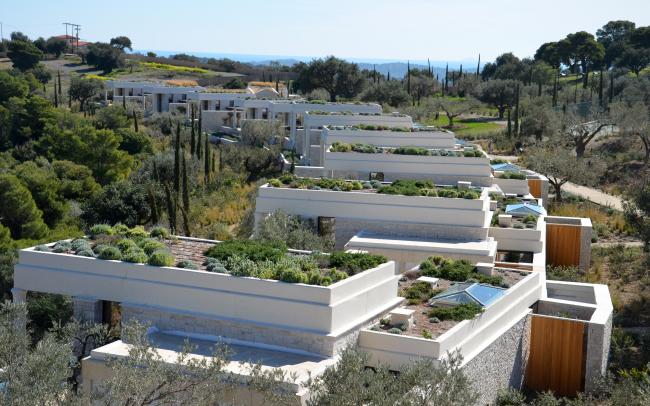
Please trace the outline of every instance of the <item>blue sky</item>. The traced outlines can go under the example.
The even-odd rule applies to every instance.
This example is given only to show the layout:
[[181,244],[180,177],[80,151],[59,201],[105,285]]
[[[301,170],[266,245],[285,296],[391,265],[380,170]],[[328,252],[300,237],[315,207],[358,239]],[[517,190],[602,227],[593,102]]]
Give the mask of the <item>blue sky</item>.
[[531,56],[540,43],[561,38],[570,32],[581,30],[593,32],[609,20],[624,19],[635,21],[639,25],[650,25],[650,0],[591,1],[471,0],[393,0],[331,0],[325,1],[303,0],[204,0],[149,1],[145,0],[76,1],[62,0],[5,0],[0,15],[6,38],[11,31],[20,30],[33,37],[54,35],[64,33],[63,21],[82,25],[80,37],[93,41],[106,41],[113,36],[126,35],[131,38],[136,49],[269,55],[304,56],[322,56],[332,54],[342,57],[362,59],[459,61],[476,59],[478,52],[486,62],[505,51],[512,51],[519,56]]

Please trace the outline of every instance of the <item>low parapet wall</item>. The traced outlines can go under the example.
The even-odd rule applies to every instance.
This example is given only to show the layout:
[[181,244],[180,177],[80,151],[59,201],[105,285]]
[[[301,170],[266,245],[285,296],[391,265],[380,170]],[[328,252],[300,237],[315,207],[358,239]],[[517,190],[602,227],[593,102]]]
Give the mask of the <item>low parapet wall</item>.
[[371,316],[398,301],[396,279],[393,262],[388,262],[370,270],[358,274],[329,286],[320,286],[297,284],[170,267],[156,267],[152,266],[25,249],[20,251],[19,262],[14,269],[14,287],[18,289],[98,299],[156,308],[167,312],[183,312],[198,317],[211,317],[285,328],[323,334],[336,334]]

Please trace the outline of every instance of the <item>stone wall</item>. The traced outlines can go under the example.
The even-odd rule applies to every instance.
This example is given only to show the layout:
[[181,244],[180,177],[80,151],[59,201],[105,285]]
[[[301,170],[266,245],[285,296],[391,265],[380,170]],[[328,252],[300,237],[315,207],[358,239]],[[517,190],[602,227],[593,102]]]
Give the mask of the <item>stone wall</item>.
[[493,403],[500,389],[510,387],[521,389],[524,383],[525,371],[529,351],[530,339],[530,315],[526,315],[501,335],[487,347],[462,367],[466,375],[472,381],[472,385],[479,394],[479,398],[476,405],[485,405]]
[[102,301],[88,298],[76,297],[73,300],[73,315],[75,319],[84,322],[89,322],[102,323],[103,313]]
[[327,357],[334,356],[347,345],[356,341],[360,330],[371,324],[378,322],[378,318],[365,321],[337,336],[323,335],[312,333],[223,319],[200,317],[190,314],[174,313],[155,308],[127,305],[123,303],[121,314],[122,322],[127,323],[133,320],[137,320],[143,323],[148,323],[162,331],[184,332],[189,334],[217,336],[254,343],[278,346],[289,349],[305,351]]

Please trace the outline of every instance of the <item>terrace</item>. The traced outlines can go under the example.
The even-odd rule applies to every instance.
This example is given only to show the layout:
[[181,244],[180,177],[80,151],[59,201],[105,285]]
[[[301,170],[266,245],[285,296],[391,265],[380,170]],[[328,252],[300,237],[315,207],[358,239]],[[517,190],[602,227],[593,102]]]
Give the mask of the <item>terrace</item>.
[[328,148],[327,152],[336,153],[352,153],[383,154],[407,155],[418,156],[443,157],[449,157],[482,158],[486,156],[482,151],[469,147],[461,148],[457,147],[453,148],[428,148],[412,146],[403,146],[393,147],[377,146],[370,144],[356,143],[352,144],[336,141]]

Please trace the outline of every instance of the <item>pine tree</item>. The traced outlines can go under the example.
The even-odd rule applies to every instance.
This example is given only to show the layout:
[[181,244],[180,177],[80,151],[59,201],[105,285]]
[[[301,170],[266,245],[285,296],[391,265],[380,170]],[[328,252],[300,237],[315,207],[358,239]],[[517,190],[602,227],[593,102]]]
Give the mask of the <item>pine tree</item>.
[[174,201],[177,202],[180,191],[181,177],[180,169],[181,161],[181,134],[180,123],[177,123],[176,134],[175,149],[174,154],[174,167],[173,171],[174,177],[174,194],[175,196]]
[[191,156],[195,156],[195,110],[194,105],[192,105],[191,112],[191,127],[190,148],[190,152]]
[[138,122],[137,119],[137,115],[135,109],[133,109],[133,114],[134,126],[134,130],[136,133],[139,132]]

